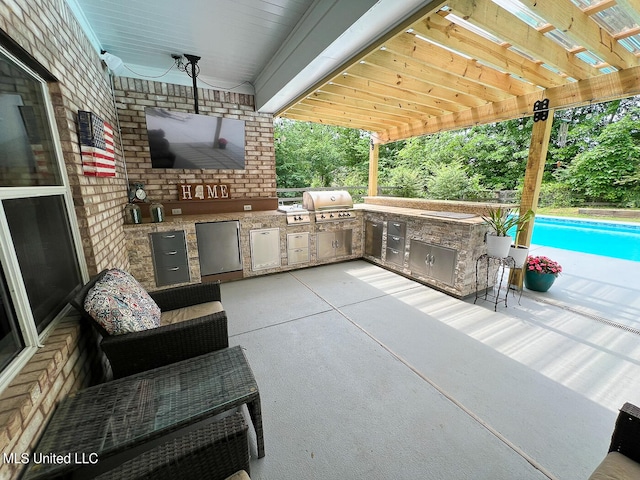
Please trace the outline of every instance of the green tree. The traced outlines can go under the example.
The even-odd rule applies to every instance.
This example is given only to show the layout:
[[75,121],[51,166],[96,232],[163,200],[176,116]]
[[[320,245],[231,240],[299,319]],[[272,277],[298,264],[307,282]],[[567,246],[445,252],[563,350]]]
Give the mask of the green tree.
[[479,175],[475,174],[469,174],[467,167],[458,159],[450,163],[440,163],[435,169],[433,173],[427,180],[427,196],[430,198],[448,200],[477,198],[482,189]]
[[[640,126],[640,108],[635,108],[617,121],[607,124],[598,135],[594,138],[593,147],[577,155],[561,176],[571,186],[572,190],[592,201],[623,202],[629,193],[623,186],[625,181],[632,180],[640,167],[640,144],[637,137]],[[632,188],[635,183],[631,182]]]

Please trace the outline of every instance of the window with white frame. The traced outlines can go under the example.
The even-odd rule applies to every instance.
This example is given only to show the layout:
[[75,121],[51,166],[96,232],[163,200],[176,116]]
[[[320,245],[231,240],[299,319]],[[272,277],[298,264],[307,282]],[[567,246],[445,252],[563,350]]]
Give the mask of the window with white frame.
[[77,226],[73,217],[73,205],[58,140],[46,83],[28,68],[0,46],[0,389],[6,372],[21,354],[32,350],[39,344],[41,334],[66,306],[69,295],[82,281],[80,262],[82,256]]

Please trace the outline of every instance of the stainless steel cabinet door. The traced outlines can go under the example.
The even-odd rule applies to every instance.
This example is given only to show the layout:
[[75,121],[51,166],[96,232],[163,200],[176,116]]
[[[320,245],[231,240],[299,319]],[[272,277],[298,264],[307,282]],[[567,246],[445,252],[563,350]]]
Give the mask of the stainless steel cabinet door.
[[412,239],[410,243],[409,268],[412,272],[424,275],[429,275],[430,269],[431,249],[431,245],[417,240]]
[[431,266],[430,276],[439,280],[449,285],[453,285],[454,279],[455,266],[457,259],[457,251],[453,249],[434,245],[432,248],[432,255],[433,259]]
[[331,258],[335,256],[334,248],[335,244],[335,236],[334,232],[317,232],[317,259],[324,259]]
[[346,229],[335,232],[335,256],[342,256],[351,255],[352,251],[352,229]]
[[383,227],[381,222],[375,222],[367,220],[365,224],[365,255],[371,256],[375,258],[381,259],[382,252]]
[[240,221],[224,221],[220,222],[213,222],[199,223],[195,224],[201,275],[209,275],[242,270],[242,259],[240,245]]
[[253,271],[270,268],[277,267],[281,265],[280,256],[280,232],[279,228],[269,228],[267,229],[258,229],[250,231],[251,262]]
[[430,244],[412,239],[410,243],[410,256],[409,260],[410,266],[410,270],[415,273],[434,278],[449,285],[454,285],[454,279],[455,267],[457,260],[457,251],[453,249]]

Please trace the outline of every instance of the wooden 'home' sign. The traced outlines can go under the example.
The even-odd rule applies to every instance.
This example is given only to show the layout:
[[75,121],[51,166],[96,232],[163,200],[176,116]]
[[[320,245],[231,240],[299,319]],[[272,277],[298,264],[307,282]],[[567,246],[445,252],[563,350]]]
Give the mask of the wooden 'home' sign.
[[188,184],[178,184],[178,193],[180,201],[207,200],[230,199],[230,190],[228,184],[217,184],[195,183],[190,183]]

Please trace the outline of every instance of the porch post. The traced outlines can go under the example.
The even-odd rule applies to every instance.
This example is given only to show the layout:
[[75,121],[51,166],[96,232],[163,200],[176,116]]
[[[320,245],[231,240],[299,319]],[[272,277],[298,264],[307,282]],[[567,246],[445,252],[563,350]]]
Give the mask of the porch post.
[[[520,206],[520,212],[524,213],[529,210],[536,211],[537,209],[540,191],[544,170],[548,149],[554,114],[554,110],[550,109],[547,120],[534,122],[527,164],[525,173],[524,182]],[[517,236],[515,241],[516,245],[521,245],[530,246],[532,231],[535,219],[525,223],[522,229]],[[510,276],[510,284],[522,289],[523,276],[521,270],[513,270]]]
[[376,196],[378,187],[378,170],[379,148],[379,144],[375,143],[371,138],[369,164],[368,187],[368,196]]

